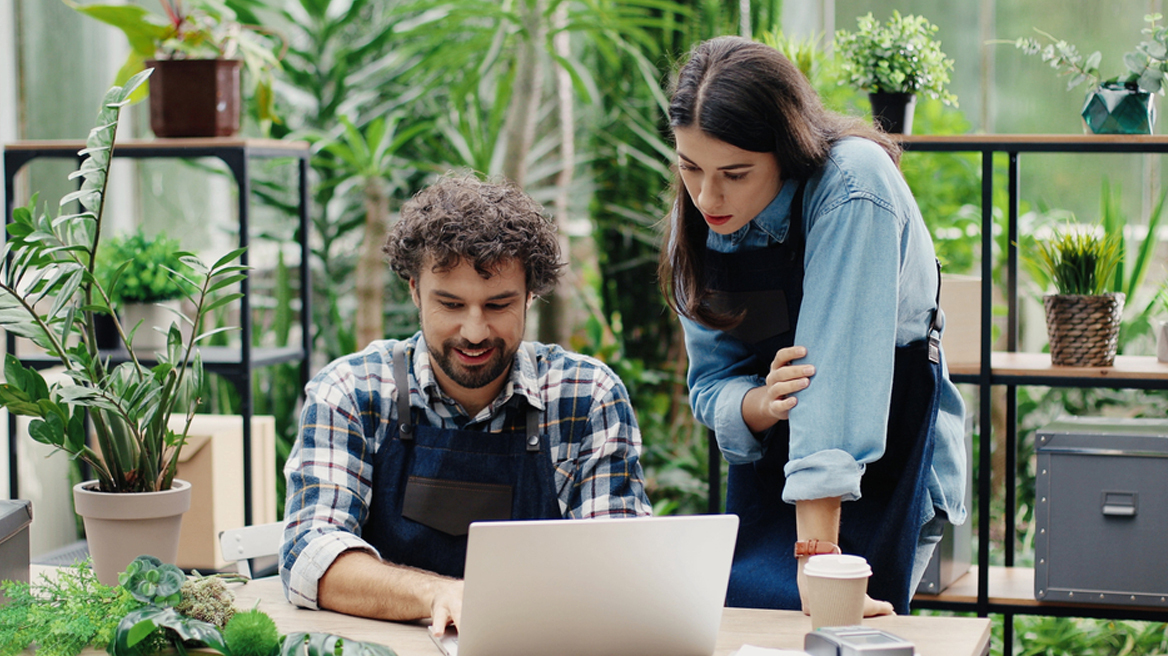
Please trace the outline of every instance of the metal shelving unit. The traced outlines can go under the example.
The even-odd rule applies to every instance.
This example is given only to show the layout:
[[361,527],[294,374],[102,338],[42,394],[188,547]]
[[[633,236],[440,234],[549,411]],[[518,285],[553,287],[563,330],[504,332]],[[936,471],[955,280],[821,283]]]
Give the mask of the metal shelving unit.
[[[164,158],[178,159],[217,158],[228,167],[238,188],[239,247],[248,247],[251,192],[250,162],[256,159],[293,159],[297,165],[300,266],[300,316],[304,322],[311,316],[311,286],[309,262],[309,194],[308,183],[309,145],[304,142],[227,138],[128,140],[116,142],[113,157],[139,159]],[[240,284],[243,296],[240,300],[241,348],[200,347],[206,370],[220,375],[232,382],[240,396],[243,421],[243,479],[245,524],[252,523],[251,418],[253,414],[252,377],[256,369],[281,363],[300,362],[302,383],[307,383],[311,353],[311,329],[303,325],[301,343],[297,346],[270,348],[252,347],[252,322],[249,275]],[[77,159],[85,144],[79,141],[30,141],[5,144],[4,149],[4,174],[6,198],[5,219],[10,222],[15,208],[15,177],[22,167],[33,160],[42,158]],[[10,415],[8,439],[10,498],[19,498],[15,417]],[[26,366],[49,367],[56,362],[44,356],[19,354]],[[124,354],[112,350],[105,354],[116,363],[124,360]],[[7,340],[8,353],[16,353],[15,336],[8,334]],[[245,250],[240,264],[249,265],[249,255]]]
[[[992,352],[992,325],[993,257],[983,255],[981,270],[981,296],[982,336],[980,366],[951,370],[953,381],[979,385],[979,472],[976,501],[979,510],[977,566],[939,595],[917,595],[913,607],[973,612],[983,616],[996,612],[1005,615],[1005,644],[1013,644],[1013,615],[1024,614],[1168,621],[1168,609],[1088,604],[1071,604],[1035,601],[1033,593],[1033,569],[1014,567],[1015,490],[1010,481],[999,481],[1006,491],[1006,528],[1005,567],[989,566],[991,472],[991,385],[1006,385],[1006,470],[1012,478],[1016,474],[1017,422],[1016,391],[1018,385],[1057,387],[1088,387],[1168,389],[1168,366],[1152,357],[1119,356],[1112,367],[1053,367],[1048,354],[1018,353],[1018,297],[1016,283],[1007,290],[1006,352]],[[1105,153],[1168,154],[1168,136],[1134,135],[972,135],[946,136],[903,136],[900,141],[907,152],[977,152],[982,156],[982,254],[994,253],[993,228],[994,154],[1005,153],[1008,159],[1008,227],[1006,261],[1008,280],[1017,281],[1020,154],[1025,153]]]

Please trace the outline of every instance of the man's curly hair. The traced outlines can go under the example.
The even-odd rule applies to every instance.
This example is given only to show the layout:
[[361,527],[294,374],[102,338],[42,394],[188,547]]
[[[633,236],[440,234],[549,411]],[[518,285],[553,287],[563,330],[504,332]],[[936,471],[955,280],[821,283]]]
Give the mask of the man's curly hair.
[[493,275],[504,262],[515,257],[524,267],[528,291],[538,296],[554,290],[562,265],[554,225],[544,216],[542,207],[512,182],[486,182],[468,174],[444,176],[402,205],[399,221],[392,228],[383,249],[394,272],[407,281],[417,278],[427,257],[431,257],[434,271],[451,270],[464,261],[471,263],[484,278]]

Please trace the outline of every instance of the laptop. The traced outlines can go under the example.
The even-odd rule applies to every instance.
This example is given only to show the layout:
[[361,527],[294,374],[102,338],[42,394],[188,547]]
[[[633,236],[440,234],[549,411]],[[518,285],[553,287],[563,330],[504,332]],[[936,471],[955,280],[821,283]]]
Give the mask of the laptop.
[[692,515],[611,519],[475,522],[469,530],[460,631],[449,628],[443,637],[431,636],[446,656],[708,656],[715,650],[739,522],[737,515]]

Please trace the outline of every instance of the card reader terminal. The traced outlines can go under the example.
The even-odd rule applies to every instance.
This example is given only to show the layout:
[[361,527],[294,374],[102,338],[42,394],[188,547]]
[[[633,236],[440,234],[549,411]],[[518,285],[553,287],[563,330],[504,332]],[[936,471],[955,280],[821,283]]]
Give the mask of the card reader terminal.
[[822,627],[805,635],[804,650],[812,656],[914,656],[913,644],[891,633],[875,628],[864,626],[843,626],[841,627]]

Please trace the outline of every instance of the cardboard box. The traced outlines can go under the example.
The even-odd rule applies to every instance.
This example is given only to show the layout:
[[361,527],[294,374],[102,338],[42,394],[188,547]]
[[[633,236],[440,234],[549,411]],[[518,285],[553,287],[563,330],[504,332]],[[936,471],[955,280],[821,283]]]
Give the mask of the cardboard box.
[[[32,520],[31,502],[25,500],[0,500],[0,580],[7,580],[28,582],[30,568],[29,526]],[[6,602],[5,596],[0,592],[0,605]]]
[[942,340],[942,348],[945,354],[947,364],[980,365],[981,331],[981,278],[976,276],[942,274],[940,305],[944,314],[945,324]]
[[[187,442],[180,454],[177,477],[192,483],[192,507],[183,517],[177,565],[185,569],[197,569],[202,572],[222,570],[229,565],[220,552],[218,535],[221,531],[244,526],[242,417],[237,415],[195,415]],[[276,521],[275,419],[270,416],[254,416],[252,420],[251,450],[252,486],[252,525]],[[172,429],[181,428],[182,417],[172,417]]]
[[1037,472],[1036,483],[1035,596],[1037,600],[1102,604],[1168,607],[1168,571],[1164,556],[1168,543],[1168,419],[1127,419],[1077,417],[1059,420],[1037,431]]

